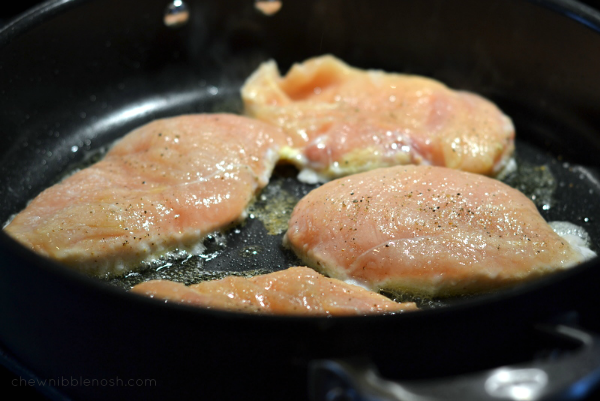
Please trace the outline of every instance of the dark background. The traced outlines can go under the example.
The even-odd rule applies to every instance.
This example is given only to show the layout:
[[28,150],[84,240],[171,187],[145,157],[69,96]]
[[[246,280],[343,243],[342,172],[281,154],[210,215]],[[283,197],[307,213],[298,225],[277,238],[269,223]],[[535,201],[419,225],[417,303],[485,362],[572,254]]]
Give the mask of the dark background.
[[18,1],[5,2],[1,8],[0,6],[0,26],[2,26],[16,16],[20,14],[38,4],[43,2],[39,0],[22,0]]
[[[22,13],[38,4],[43,2],[40,0],[16,0],[18,1],[5,2],[0,9],[0,27],[6,23],[16,16]],[[600,10],[600,0],[580,0],[580,3],[583,3]],[[166,4],[168,0],[165,0],[165,4]],[[254,1],[252,0],[246,0],[249,1]]]

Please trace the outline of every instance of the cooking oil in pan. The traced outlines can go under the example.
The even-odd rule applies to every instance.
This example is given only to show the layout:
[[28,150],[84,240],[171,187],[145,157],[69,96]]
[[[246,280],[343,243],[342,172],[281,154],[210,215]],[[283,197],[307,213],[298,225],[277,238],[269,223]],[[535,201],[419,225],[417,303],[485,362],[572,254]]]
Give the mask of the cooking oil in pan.
[[259,219],[264,225],[267,231],[271,235],[277,235],[282,234],[287,230],[289,217],[294,207],[300,199],[290,194],[286,189],[282,188],[281,181],[277,181],[273,184],[266,187],[254,203],[250,205],[248,212],[251,216]]
[[[256,269],[243,271],[211,270],[206,268],[207,263],[219,257],[227,247],[227,235],[220,233],[214,233],[206,237],[203,243],[205,250],[202,254],[193,254],[180,250],[170,252],[149,263],[144,264],[139,268],[121,277],[114,277],[105,279],[110,283],[128,290],[141,282],[152,280],[170,280],[189,285],[204,281],[220,279],[230,275],[234,275],[248,277],[271,272],[267,269]],[[253,246],[246,250],[251,254]]]
[[540,210],[548,210],[555,204],[554,193],[557,187],[557,181],[548,165],[535,165],[523,160],[517,163],[515,171],[507,175],[502,181],[520,191],[530,198]]
[[263,246],[257,245],[251,245],[246,247],[245,247],[240,251],[240,255],[244,258],[251,258],[256,257],[261,254],[264,250]]

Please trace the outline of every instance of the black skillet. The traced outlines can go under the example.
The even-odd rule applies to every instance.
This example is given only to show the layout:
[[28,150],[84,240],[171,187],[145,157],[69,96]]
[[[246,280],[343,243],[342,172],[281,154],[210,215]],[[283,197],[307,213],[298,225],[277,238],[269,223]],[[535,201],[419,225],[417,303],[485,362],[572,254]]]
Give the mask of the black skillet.
[[[522,170],[508,181],[534,197],[547,220],[567,220],[585,227],[599,250],[600,228],[598,165],[600,150],[600,14],[572,1],[462,0],[389,0],[365,1],[321,0],[285,1],[280,11],[271,17],[259,13],[251,0],[187,1],[189,20],[178,28],[164,23],[168,0],[64,0],[45,3],[13,22],[0,33],[0,130],[3,139],[0,167],[0,219],[4,221],[24,207],[27,201],[85,159],[133,128],[156,118],[192,112],[240,111],[238,88],[259,63],[273,57],[284,71],[294,62],[329,52],[356,66],[427,75],[443,81],[452,87],[475,91],[494,100],[514,121],[518,132],[517,156]],[[534,283],[475,298],[455,300],[444,306],[432,301],[429,310],[405,315],[350,318],[304,318],[242,315],[161,303],[126,293],[116,283],[87,277],[30,253],[2,233],[0,241],[0,340],[5,354],[39,378],[55,379],[55,386],[41,386],[39,390],[52,397],[137,399],[234,398],[306,399],[309,379],[313,398],[375,394],[373,383],[398,389],[376,380],[364,384],[366,360],[376,365],[383,376],[414,386],[400,388],[446,399],[467,386],[475,391],[458,393],[476,399],[486,394],[487,369],[532,360],[545,364],[547,377],[564,376],[576,382],[598,367],[595,337],[564,327],[564,316],[581,315],[580,323],[598,330],[596,290],[600,274],[596,260]],[[227,237],[227,247],[209,239],[209,254],[196,258],[190,275],[166,264],[157,272],[189,282],[203,275],[284,268],[295,263],[294,257],[279,248],[279,237],[267,234],[258,216]],[[296,197],[309,190],[281,171],[275,183]],[[538,342],[563,351],[555,367],[544,353],[529,351]],[[548,391],[537,378],[517,376],[515,380],[530,383],[540,396]],[[539,323],[555,337],[566,338],[559,347],[538,331]],[[144,385],[127,386],[129,379],[149,379]],[[469,381],[452,381],[464,374]],[[84,379],[97,381],[85,386]],[[584,381],[577,389],[588,389]]]

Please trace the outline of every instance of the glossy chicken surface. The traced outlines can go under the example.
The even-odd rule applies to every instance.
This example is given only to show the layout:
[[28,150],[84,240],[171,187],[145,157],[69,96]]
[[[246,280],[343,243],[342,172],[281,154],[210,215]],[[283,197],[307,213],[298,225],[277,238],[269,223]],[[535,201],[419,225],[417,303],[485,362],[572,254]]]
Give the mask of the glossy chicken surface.
[[492,178],[440,167],[424,166],[399,166],[379,169],[332,181],[312,191],[300,201],[293,211],[284,241],[308,265],[332,277],[357,280],[374,289],[382,288],[426,296],[452,296],[492,290],[528,280],[578,264],[589,256],[555,233],[538,212],[535,205],[522,193]]
[[397,313],[417,309],[414,303],[397,303],[381,295],[358,286],[345,283],[339,280],[328,278],[307,267],[293,267],[285,270],[249,278],[230,276],[220,280],[204,282],[186,287],[184,284],[163,280],[148,281],[137,285],[132,289],[133,292],[168,302],[177,302],[201,307],[240,312],[297,315],[316,315],[320,316],[337,315],[358,315],[382,313]]
[[174,248],[200,250],[202,240],[206,235],[235,223],[243,218],[245,209],[257,191],[267,184],[279,150],[285,139],[277,128],[249,118],[225,114],[189,115],[154,121],[135,130],[117,142],[101,161],[74,174],[40,194],[5,228],[7,233],[32,250],[84,272],[99,275],[109,273],[120,274],[139,264]]
[[282,127],[288,136],[288,144],[282,156],[302,169],[299,179],[309,182],[322,181],[379,167],[412,164],[437,165],[488,175],[495,175],[505,167],[514,150],[514,128],[511,121],[491,102],[475,94],[450,89],[438,81],[418,76],[352,68],[332,56],[322,56],[294,65],[284,77],[281,77],[274,61],[263,63],[246,82],[241,91],[246,114]]

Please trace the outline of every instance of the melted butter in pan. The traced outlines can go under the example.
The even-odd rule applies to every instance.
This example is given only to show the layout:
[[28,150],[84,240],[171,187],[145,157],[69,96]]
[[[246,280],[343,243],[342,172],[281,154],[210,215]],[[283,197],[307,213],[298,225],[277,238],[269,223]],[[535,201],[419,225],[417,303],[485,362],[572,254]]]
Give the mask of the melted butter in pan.
[[269,235],[279,235],[287,232],[289,218],[292,211],[299,199],[282,187],[281,181],[278,180],[265,188],[253,204],[251,204],[248,210],[249,217],[259,219],[264,225]]

